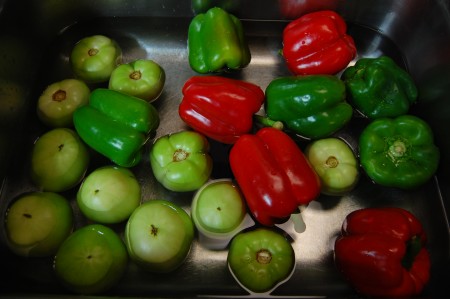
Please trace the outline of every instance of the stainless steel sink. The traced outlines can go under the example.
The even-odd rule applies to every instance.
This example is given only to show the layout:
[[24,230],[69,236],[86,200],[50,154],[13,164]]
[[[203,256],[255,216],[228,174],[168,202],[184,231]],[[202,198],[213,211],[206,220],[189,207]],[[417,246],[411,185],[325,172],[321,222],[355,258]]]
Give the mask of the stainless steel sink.
[[[273,292],[272,296],[313,297],[358,297],[333,265],[333,242],[346,215],[357,208],[372,206],[400,206],[412,211],[422,222],[428,234],[432,265],[431,279],[422,296],[429,298],[450,294],[450,287],[447,274],[450,269],[450,246],[448,214],[450,210],[450,144],[447,131],[450,126],[450,1],[430,0],[329,1],[264,0],[260,1],[235,1],[231,12],[242,19],[252,54],[252,61],[248,67],[231,76],[252,82],[264,89],[276,77],[290,75],[279,52],[282,46],[281,31],[291,19],[311,10],[331,8],[339,12],[347,21],[350,35],[355,39],[359,57],[375,57],[384,54],[391,57],[410,72],[417,84],[420,93],[418,103],[412,107],[411,113],[422,117],[431,125],[441,152],[441,164],[437,174],[433,179],[418,190],[406,191],[376,185],[363,175],[356,189],[346,196],[338,197],[322,196],[310,204],[303,214],[307,230],[300,234],[291,231],[297,262],[293,277]],[[187,58],[187,27],[194,14],[190,0],[136,0],[79,0],[75,1],[41,0],[2,0],[0,4],[0,181],[0,218],[2,222],[9,202],[17,195],[35,189],[27,174],[27,156],[35,139],[47,129],[38,120],[35,114],[35,107],[38,96],[48,84],[72,76],[68,60],[73,45],[83,37],[95,34],[104,34],[116,40],[122,48],[126,62],[139,58],[148,58],[156,61],[165,69],[167,81],[162,96],[154,103],[160,114],[161,122],[156,137],[188,128],[178,116],[178,105],[182,98],[181,87],[187,79],[196,74],[189,66]],[[173,273],[166,275],[147,274],[130,263],[125,276],[115,287],[103,295],[114,297],[151,297],[244,296],[248,294],[233,280],[226,265],[226,250],[208,250],[195,241],[187,261]],[[74,297],[60,286],[53,276],[51,259],[37,259],[25,260],[15,256],[6,249],[4,228],[0,228],[0,270],[3,274],[0,283],[0,297],[14,298]],[[144,161],[132,170],[142,183],[143,201],[162,197],[178,203],[189,211],[193,193],[169,192],[156,182],[149,166],[148,157],[144,154]],[[213,178],[231,177],[227,159],[229,146],[211,141],[214,163]],[[368,121],[363,118],[356,118],[338,134],[356,148],[359,134]],[[88,223],[77,209],[74,199],[76,189],[65,193],[74,207],[77,227]],[[308,3],[309,7],[290,10],[288,14],[280,8],[281,2]],[[102,162],[93,161],[92,168],[97,166]]]

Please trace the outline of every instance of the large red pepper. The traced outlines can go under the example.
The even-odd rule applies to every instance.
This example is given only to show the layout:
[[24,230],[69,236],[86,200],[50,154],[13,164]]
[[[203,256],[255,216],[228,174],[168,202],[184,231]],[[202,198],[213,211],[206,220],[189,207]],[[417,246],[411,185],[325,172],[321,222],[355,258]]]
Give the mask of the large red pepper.
[[354,211],[347,215],[342,227],[342,235],[335,241],[335,261],[337,267],[359,293],[368,296],[396,297],[401,296],[412,296],[420,294],[430,277],[430,257],[425,245],[427,238],[422,226],[418,219],[409,212],[401,208],[367,208]]
[[278,4],[281,16],[287,19],[295,19],[305,14],[310,13],[314,11],[325,10],[334,10],[338,8],[340,0],[316,0],[312,1],[298,0],[279,0]]
[[253,115],[259,111],[264,101],[264,93],[260,87],[250,82],[218,76],[195,76],[187,80],[183,87],[182,91],[184,96],[179,106],[179,114],[182,120],[192,128],[210,138],[223,143],[232,144],[242,135],[247,133],[252,129],[253,123]]
[[230,166],[235,178],[243,193],[248,206],[256,221],[263,225],[270,226],[287,220],[289,216],[297,211],[300,205],[306,205],[320,194],[320,180],[300,149],[290,136],[280,130],[270,127],[260,129],[256,134],[246,134],[240,137],[231,149],[229,156]]
[[290,71],[297,75],[320,74],[328,74],[333,75],[344,69],[352,59],[356,57],[357,50],[353,38],[346,33],[347,27],[345,20],[335,12],[330,10],[323,10],[306,14],[288,24],[283,31],[283,56]]

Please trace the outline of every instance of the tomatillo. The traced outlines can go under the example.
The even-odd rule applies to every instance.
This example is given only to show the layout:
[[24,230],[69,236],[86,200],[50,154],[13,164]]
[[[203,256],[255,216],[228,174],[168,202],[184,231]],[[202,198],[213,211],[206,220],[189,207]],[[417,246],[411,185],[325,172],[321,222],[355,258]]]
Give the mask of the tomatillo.
[[73,71],[77,78],[89,83],[99,83],[108,81],[112,72],[122,61],[122,51],[116,41],[106,36],[100,35],[93,35],[82,39],[76,43],[70,55],[70,63]]
[[305,155],[318,175],[321,181],[321,193],[329,195],[341,195],[352,190],[357,184],[359,176],[359,163],[354,153],[347,143],[338,138],[330,137],[311,142],[305,149]]
[[115,68],[111,74],[109,82],[109,88],[115,90],[143,99],[149,102],[153,102],[155,100],[161,95],[165,82],[165,70],[158,64],[151,60],[140,59],[129,63],[120,65]]
[[255,224],[251,217],[247,212],[245,199],[238,185],[231,179],[225,178],[211,180],[204,184],[194,195],[191,205],[191,217],[199,233],[199,241],[205,248],[216,250],[221,250],[226,248],[233,237],[241,231]]
[[293,272],[295,267],[295,253],[293,248],[289,241],[281,233],[266,227],[261,227],[253,230],[242,232],[235,236],[231,242],[227,258],[229,269],[234,277],[240,284],[244,288],[253,293],[268,293],[289,279]]
[[73,127],[73,112],[79,107],[88,104],[89,100],[90,90],[86,83],[77,79],[65,79],[48,85],[38,99],[37,108],[37,114],[39,119],[48,126],[53,127]]
[[194,225],[188,213],[179,205],[173,202],[162,199],[151,199],[143,203],[137,208],[133,212],[127,222],[124,233],[124,239],[128,253],[132,261],[139,267],[145,271],[156,273],[168,273],[173,271],[180,267],[186,260],[190,252],[193,242],[195,234]]
[[149,154],[151,167],[155,177],[164,187],[172,191],[181,192],[198,190],[209,178],[213,168],[212,158],[209,153],[210,144],[204,135],[194,131],[181,131],[175,133],[166,135],[159,138],[154,142]]
[[238,186],[229,179],[220,179],[218,180],[213,180],[207,183],[200,188],[195,195],[192,202],[192,216],[195,226],[202,232],[213,236],[225,234],[233,232],[242,222],[246,214],[246,207],[245,200]]

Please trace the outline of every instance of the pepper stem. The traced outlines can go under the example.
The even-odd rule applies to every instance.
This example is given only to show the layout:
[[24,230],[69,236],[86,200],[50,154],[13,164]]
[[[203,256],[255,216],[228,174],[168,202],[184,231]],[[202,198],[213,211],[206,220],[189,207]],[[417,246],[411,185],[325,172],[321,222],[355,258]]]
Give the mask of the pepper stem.
[[407,157],[408,147],[408,142],[402,138],[396,137],[387,140],[387,154],[390,158],[394,164],[397,164]]
[[283,130],[284,128],[284,124],[280,121],[275,121],[267,117],[259,115],[254,115],[254,118],[256,122],[266,127],[272,127],[279,130]]

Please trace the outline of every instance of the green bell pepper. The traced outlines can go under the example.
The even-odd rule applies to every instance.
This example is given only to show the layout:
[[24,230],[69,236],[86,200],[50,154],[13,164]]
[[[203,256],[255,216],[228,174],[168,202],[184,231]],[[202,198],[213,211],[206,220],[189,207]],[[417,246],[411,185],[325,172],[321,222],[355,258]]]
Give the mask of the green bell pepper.
[[231,12],[239,7],[240,2],[239,1],[241,0],[191,0],[191,7],[193,11],[195,14],[204,13],[211,8],[215,7],[219,7],[227,11],[227,12]]
[[212,158],[209,153],[210,146],[208,141],[205,136],[195,131],[181,131],[175,133],[166,135],[159,138],[155,141],[150,151],[149,157],[152,170],[157,181],[163,185],[166,189],[177,192],[193,191],[199,188],[209,180],[212,170]]
[[349,122],[353,113],[353,107],[345,101],[346,94],[345,85],[341,80],[334,76],[330,75],[308,75],[306,76],[297,76],[281,77],[270,82],[266,89],[266,95],[265,110],[269,119],[283,122],[288,129],[304,137],[312,139],[317,139],[329,136],[340,129]]
[[418,96],[418,90],[412,78],[405,70],[400,67],[390,58],[386,56],[382,56],[378,58],[362,58],[357,61],[355,65],[347,68],[342,75],[342,79],[346,85],[349,101],[356,109],[366,116],[372,119],[383,117],[394,117],[406,114],[409,110],[410,105],[416,101]]
[[295,267],[295,253],[293,248],[289,241],[280,232],[267,228],[257,228],[257,229],[241,232],[232,239],[228,253],[227,260],[231,273],[242,286],[253,293],[268,293],[282,283],[289,279]]
[[191,22],[188,29],[188,52],[189,64],[194,71],[201,73],[219,72],[225,70],[234,70],[243,68],[249,64],[251,59],[250,51],[244,34],[244,30],[241,21],[233,15],[218,7],[213,7],[205,13],[196,15]]
[[149,103],[144,100],[116,91],[102,88],[98,88],[91,92],[89,104],[76,109],[73,116],[74,125],[77,132],[84,142],[96,151],[108,158],[113,162],[120,166],[127,167],[132,167],[139,163],[143,146],[158,127],[160,119],[157,110]]
[[438,167],[440,156],[439,150],[435,144],[432,130],[424,120],[412,115],[403,115],[396,118],[383,118],[377,119],[370,123],[361,133],[359,142],[360,160],[361,165],[367,174],[374,182],[385,186],[396,187],[403,189],[411,189],[419,186],[428,181],[434,174]]

